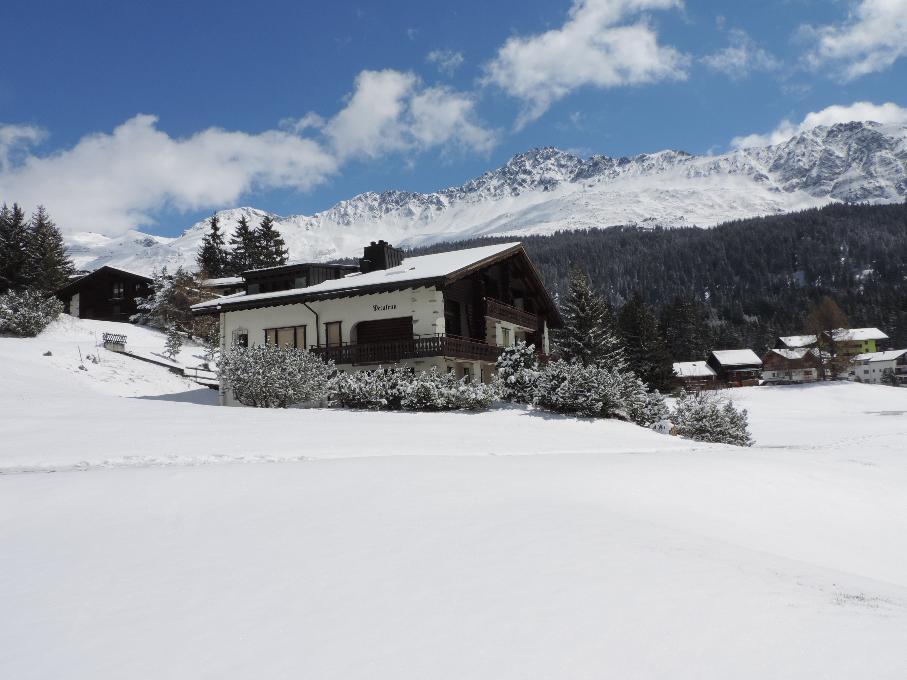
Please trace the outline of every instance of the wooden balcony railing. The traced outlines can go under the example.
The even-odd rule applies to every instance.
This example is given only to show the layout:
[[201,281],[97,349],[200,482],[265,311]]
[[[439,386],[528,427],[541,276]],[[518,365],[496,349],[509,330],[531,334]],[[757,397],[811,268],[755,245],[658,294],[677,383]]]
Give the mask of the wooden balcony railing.
[[534,330],[538,328],[538,319],[537,315],[522,310],[492,298],[486,298],[486,315],[495,319],[506,321]]
[[391,364],[406,359],[435,357],[440,356],[495,362],[503,349],[476,340],[454,336],[423,336],[392,341],[311,348],[317,354],[338,364]]

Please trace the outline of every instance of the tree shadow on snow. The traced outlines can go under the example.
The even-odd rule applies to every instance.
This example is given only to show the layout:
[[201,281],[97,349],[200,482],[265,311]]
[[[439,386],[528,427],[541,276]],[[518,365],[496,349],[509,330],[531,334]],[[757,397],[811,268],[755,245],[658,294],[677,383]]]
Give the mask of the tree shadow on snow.
[[183,403],[189,403],[214,406],[218,406],[218,391],[203,387],[182,392],[166,394],[139,396],[132,398],[144,400],[167,401]]

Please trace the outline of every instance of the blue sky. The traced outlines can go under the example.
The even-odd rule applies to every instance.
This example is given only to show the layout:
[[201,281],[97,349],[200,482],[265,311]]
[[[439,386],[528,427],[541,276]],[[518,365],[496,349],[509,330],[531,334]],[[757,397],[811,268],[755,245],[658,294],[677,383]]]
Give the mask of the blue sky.
[[828,122],[857,113],[907,119],[907,0],[717,2],[668,0],[587,0],[443,3],[388,0],[382,3],[242,2],[7,2],[0,8],[5,56],[0,65],[0,199],[30,207],[42,201],[66,231],[88,229],[114,235],[132,227],[170,236],[212,210],[244,204],[284,214],[315,212],[362,191],[390,189],[429,191],[462,182],[500,164],[515,153],[543,145],[618,156],[673,147],[695,153],[726,151],[736,136],[792,132],[805,120]]

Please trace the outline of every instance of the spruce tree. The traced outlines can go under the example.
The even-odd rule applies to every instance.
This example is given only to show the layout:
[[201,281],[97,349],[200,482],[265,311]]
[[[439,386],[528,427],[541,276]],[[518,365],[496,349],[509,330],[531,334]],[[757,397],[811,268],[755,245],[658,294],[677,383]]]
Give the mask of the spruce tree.
[[73,264],[67,254],[62,234],[45,210],[43,206],[38,206],[31,219],[28,249],[28,276],[30,286],[47,294],[51,294],[66,284],[74,270]]
[[247,218],[243,215],[239,219],[230,241],[231,250],[230,257],[230,274],[239,275],[245,271],[259,267],[259,260],[258,245],[255,232],[249,225]]
[[598,364],[614,369],[622,369],[625,364],[622,344],[614,329],[613,314],[606,302],[591,289],[586,274],[578,268],[571,269],[567,299],[563,308],[564,328],[557,333],[555,338],[556,350],[563,360],[587,365]]
[[23,210],[15,202],[10,209],[4,204],[0,213],[0,291],[24,289],[29,283],[29,261],[28,254],[30,229]]
[[618,323],[624,343],[628,365],[642,380],[655,389],[669,389],[672,378],[672,370],[671,361],[654,315],[639,293],[635,292],[627,303],[622,307],[618,317]]
[[278,266],[287,263],[288,253],[284,240],[274,226],[274,220],[269,214],[261,219],[260,226],[254,231],[260,260],[257,266],[264,267]]
[[698,304],[692,298],[679,293],[662,311],[661,325],[668,352],[674,361],[685,361],[698,360],[704,358],[709,348],[709,333],[705,322],[704,315]]
[[197,262],[200,270],[205,277],[216,278],[223,277],[226,273],[228,262],[228,254],[224,247],[224,239],[219,226],[219,220],[215,212],[209,220],[209,232],[205,235],[197,255]]

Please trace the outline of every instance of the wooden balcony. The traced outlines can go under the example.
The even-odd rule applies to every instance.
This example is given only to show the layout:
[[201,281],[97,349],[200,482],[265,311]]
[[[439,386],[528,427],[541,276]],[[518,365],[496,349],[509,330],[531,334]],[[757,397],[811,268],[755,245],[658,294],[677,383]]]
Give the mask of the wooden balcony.
[[512,323],[535,331],[539,326],[538,316],[529,312],[525,311],[491,298],[486,298],[486,315],[492,318]]
[[454,336],[424,336],[392,341],[311,348],[311,350],[327,360],[332,360],[337,364],[379,364],[388,365],[407,359],[438,357],[448,357],[476,361],[495,362],[503,348],[490,345],[476,340]]

